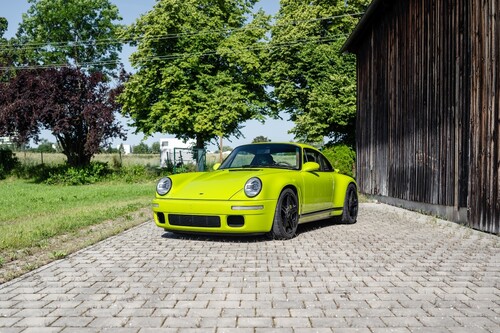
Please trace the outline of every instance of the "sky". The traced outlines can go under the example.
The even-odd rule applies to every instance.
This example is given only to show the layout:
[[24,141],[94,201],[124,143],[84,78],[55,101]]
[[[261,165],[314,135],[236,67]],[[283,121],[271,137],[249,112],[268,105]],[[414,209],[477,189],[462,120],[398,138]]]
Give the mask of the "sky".
[[[264,124],[255,120],[249,121],[243,124],[242,132],[245,138],[232,138],[223,142],[223,146],[229,146],[234,147],[242,144],[251,142],[255,137],[262,135],[274,142],[285,142],[293,140],[293,135],[287,133],[294,126],[293,122],[287,120],[288,116],[285,114],[281,114],[282,120],[267,119]],[[0,16],[6,18],[9,23],[9,28],[4,37],[9,38],[15,35],[19,24],[22,19],[22,14],[27,12],[29,5],[28,0],[0,0]],[[122,24],[129,24],[133,22],[143,14],[152,9],[157,0],[111,0],[119,9],[123,19]],[[115,147],[120,145],[120,143],[136,145],[143,141],[149,145],[155,142],[159,142],[160,138],[174,137],[172,135],[159,133],[145,139],[143,134],[133,135],[134,129],[127,126],[127,141],[116,140],[111,144]],[[256,4],[255,9],[263,8],[269,14],[276,14],[279,8],[279,0],[261,0]],[[133,71],[129,65],[128,58],[134,49],[127,46],[124,46],[122,54],[122,60],[127,70]],[[55,143],[55,139],[48,131],[44,131],[41,137]],[[208,149],[216,150],[215,142],[208,145]],[[119,119],[126,126],[127,120],[120,116]]]

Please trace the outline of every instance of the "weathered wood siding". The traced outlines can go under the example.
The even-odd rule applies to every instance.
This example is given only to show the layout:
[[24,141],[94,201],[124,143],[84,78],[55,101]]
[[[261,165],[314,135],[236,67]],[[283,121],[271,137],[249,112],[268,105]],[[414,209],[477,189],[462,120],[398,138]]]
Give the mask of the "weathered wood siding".
[[444,1],[396,1],[390,12],[384,14],[384,21],[372,29],[368,39],[358,53],[358,166],[357,175],[363,192],[393,197],[405,200],[448,206],[466,205],[467,185],[467,168],[463,156],[469,154],[463,138],[468,135],[468,95],[463,93],[469,89],[469,83],[458,78],[467,71],[468,60],[466,28],[468,24],[468,8],[448,4]]
[[357,150],[357,177],[361,192],[421,204],[423,211],[428,207],[436,207],[448,218],[469,223],[476,228],[498,233],[499,207],[499,97],[499,0],[409,0],[405,1],[381,1],[371,28],[365,31],[361,41],[356,45],[358,86]]
[[471,131],[470,198],[470,212],[469,223],[475,228],[498,233],[500,222],[500,0],[476,0],[471,2],[472,50]]

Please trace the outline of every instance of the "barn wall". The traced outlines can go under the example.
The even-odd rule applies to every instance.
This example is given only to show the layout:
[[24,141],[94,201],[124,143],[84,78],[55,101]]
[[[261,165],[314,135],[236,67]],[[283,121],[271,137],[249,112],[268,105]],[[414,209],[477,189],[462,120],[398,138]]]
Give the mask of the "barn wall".
[[500,2],[496,0],[476,0],[471,2],[472,6],[471,24],[472,28],[472,74],[471,105],[471,166],[470,189],[470,213],[469,222],[474,228],[499,233],[500,214],[500,97]]
[[477,229],[495,233],[500,232],[500,7],[499,0],[462,0],[436,1],[426,0],[388,1],[380,0],[368,23],[370,27],[360,30],[348,49],[355,50],[358,60],[357,176],[361,192],[376,196],[390,203],[434,213],[453,220],[465,222]]
[[384,7],[384,15],[374,15],[380,18],[366,34],[356,52],[358,59],[358,92],[357,149],[358,153],[357,176],[361,192],[385,198],[439,214],[458,221],[466,221],[469,183],[469,158],[470,76],[470,4],[466,1],[409,0],[392,2],[392,6]]

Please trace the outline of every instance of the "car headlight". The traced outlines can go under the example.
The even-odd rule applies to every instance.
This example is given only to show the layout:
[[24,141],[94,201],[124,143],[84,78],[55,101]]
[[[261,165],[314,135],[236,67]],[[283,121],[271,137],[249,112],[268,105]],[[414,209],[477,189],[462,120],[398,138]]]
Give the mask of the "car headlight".
[[172,181],[169,177],[165,177],[165,178],[160,179],[157,184],[156,189],[157,193],[162,196],[168,193],[172,187]]
[[257,196],[260,192],[262,188],[262,183],[260,179],[255,177],[253,177],[248,180],[245,184],[244,189],[245,194],[249,197],[253,197]]

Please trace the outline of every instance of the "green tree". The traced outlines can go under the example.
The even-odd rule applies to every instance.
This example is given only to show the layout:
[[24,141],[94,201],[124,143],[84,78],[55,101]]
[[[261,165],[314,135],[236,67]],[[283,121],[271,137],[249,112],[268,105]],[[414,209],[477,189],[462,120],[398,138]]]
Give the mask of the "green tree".
[[157,132],[174,134],[179,139],[196,139],[196,148],[203,148],[205,143],[220,136],[240,135],[240,124],[249,119],[262,119],[272,111],[272,103],[265,89],[262,61],[265,50],[265,35],[268,28],[269,17],[260,12],[254,15],[251,23],[245,23],[256,0],[159,0],[153,10],[143,16],[127,29],[124,37],[132,41],[139,48],[131,57],[132,66],[138,71],[126,83],[124,92],[120,97],[124,114],[129,115],[137,129],[147,135]]
[[[0,82],[5,81],[0,90],[0,132],[15,136],[18,143],[26,143],[30,138],[38,142],[40,129],[49,129],[56,138],[58,144],[71,166],[84,166],[90,163],[91,156],[114,137],[125,137],[121,126],[116,123],[114,115],[120,107],[114,100],[121,87],[110,87],[109,75],[118,73],[118,56],[122,44],[117,38],[117,31],[121,28],[116,22],[121,20],[117,7],[108,0],[28,0],[31,6],[24,16],[17,33],[17,38],[10,41],[6,48],[0,48],[0,63],[7,53],[7,65],[31,65],[13,74],[1,72]],[[125,77],[122,70],[119,77],[121,83]],[[5,21],[1,20],[0,28],[5,27]],[[33,67],[41,67],[48,67],[44,71]]]
[[133,146],[132,152],[135,154],[147,154],[151,153],[151,149],[150,148],[146,143],[142,142],[137,145]]
[[2,17],[0,17],[0,41],[2,41],[4,33],[7,31],[8,27],[8,22],[6,18]]
[[108,145],[104,145],[99,152],[99,153],[112,154],[118,153],[118,148],[114,147],[110,144],[106,144]]
[[154,142],[153,144],[152,142],[151,148],[151,152],[154,154],[158,154],[162,151],[160,151],[161,146],[160,148],[160,143],[158,142]]
[[54,144],[46,139],[42,139],[41,142],[35,150],[38,152],[51,153],[55,153],[56,151],[56,150],[53,146]]
[[[3,67],[7,65],[7,61],[6,57],[7,55],[5,51],[7,47],[7,41],[3,36],[6,31],[8,27],[8,22],[4,17],[0,17],[0,66]],[[2,79],[4,70],[0,70],[0,82]]]
[[253,143],[267,142],[271,142],[272,141],[267,138],[268,137],[262,136],[258,136],[254,138],[252,142]]
[[291,131],[298,139],[308,142],[321,142],[325,136],[334,142],[345,142],[353,146],[354,140],[356,105],[356,89],[355,58],[350,55],[342,55],[340,50],[361,15],[353,15],[364,11],[370,0],[349,0],[346,7],[345,0],[280,0],[281,6],[276,18],[276,23],[272,29],[272,37],[269,56],[270,82],[274,88],[273,95],[278,100],[280,108],[288,113],[295,126]]
[[11,39],[9,40],[3,37],[8,28],[8,21],[4,18],[0,16],[0,68],[0,81],[6,81],[14,75],[13,65],[15,60],[15,54],[17,53],[12,45],[15,43],[15,39]]
[[[222,148],[222,152],[226,152],[231,151],[234,149],[230,146],[223,146]],[[215,151],[215,153],[219,153],[220,151],[220,149],[219,149]]]
[[117,7],[108,0],[27,0],[31,5],[27,13],[23,15],[23,20],[20,25],[17,34],[19,42],[23,46],[25,60],[27,64],[59,65],[67,65],[87,68],[93,71],[101,71],[108,74],[117,68],[119,52],[121,51],[121,43],[117,38],[117,33],[120,27],[116,22],[121,20]]

